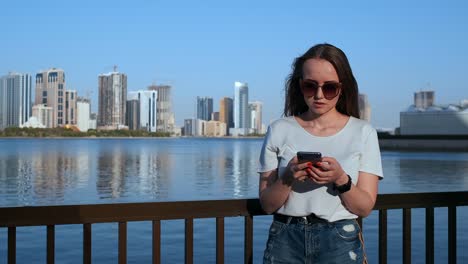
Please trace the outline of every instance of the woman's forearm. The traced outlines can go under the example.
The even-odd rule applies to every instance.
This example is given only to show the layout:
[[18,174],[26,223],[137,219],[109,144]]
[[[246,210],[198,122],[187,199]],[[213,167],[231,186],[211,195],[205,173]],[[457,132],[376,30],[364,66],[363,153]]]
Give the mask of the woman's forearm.
[[288,197],[291,190],[291,185],[285,182],[278,178],[275,182],[263,190],[260,194],[260,202],[264,211],[269,214],[273,213],[279,209],[286,201]]
[[356,185],[352,185],[351,189],[347,192],[340,194],[340,198],[347,209],[351,212],[361,217],[367,217],[371,212],[374,206],[375,202],[372,198],[370,194],[362,190],[358,187]]

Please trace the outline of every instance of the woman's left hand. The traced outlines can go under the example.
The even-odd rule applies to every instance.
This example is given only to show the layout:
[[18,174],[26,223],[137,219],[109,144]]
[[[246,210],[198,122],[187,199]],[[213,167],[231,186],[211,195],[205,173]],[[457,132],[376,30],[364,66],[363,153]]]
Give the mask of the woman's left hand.
[[341,185],[346,183],[348,179],[347,175],[344,171],[339,163],[335,158],[329,157],[323,157],[321,162],[316,163],[314,167],[309,168],[306,170],[311,180],[318,184],[324,184],[333,183],[337,185]]

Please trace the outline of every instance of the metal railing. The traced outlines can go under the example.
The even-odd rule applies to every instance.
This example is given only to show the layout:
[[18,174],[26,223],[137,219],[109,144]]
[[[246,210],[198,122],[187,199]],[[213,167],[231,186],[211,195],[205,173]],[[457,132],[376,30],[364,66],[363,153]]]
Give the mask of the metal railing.
[[[185,219],[185,263],[193,263],[193,220],[199,218],[216,218],[216,263],[224,263],[224,218],[237,216],[244,217],[244,263],[252,263],[253,251],[253,217],[265,214],[262,210],[258,199],[198,201],[141,203],[109,204],[79,205],[16,207],[0,208],[0,228],[8,228],[8,238],[7,247],[9,264],[16,264],[16,228],[24,226],[47,226],[47,263],[54,263],[55,255],[55,226],[67,224],[83,224],[83,263],[91,263],[91,250],[92,224],[99,223],[118,223],[118,260],[120,264],[127,263],[127,223],[133,221],[152,221],[152,263],[160,263],[161,229],[161,220]],[[434,207],[448,207],[448,263],[456,263],[457,234],[456,219],[456,207],[468,205],[468,192],[461,192],[390,194],[379,194],[374,209],[379,211],[379,263],[387,264],[387,210],[399,209],[403,210],[403,258],[402,263],[411,263],[411,208],[425,208],[426,212],[425,220],[426,244],[426,263],[434,263]]]

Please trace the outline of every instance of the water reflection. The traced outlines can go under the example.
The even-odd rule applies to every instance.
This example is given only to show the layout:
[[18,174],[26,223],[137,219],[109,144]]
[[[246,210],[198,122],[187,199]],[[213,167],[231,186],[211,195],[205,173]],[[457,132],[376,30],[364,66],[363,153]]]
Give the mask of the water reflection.
[[117,141],[110,144],[101,144],[98,150],[98,163],[96,185],[96,189],[100,199],[115,199],[133,197],[140,195],[149,195],[152,199],[167,198],[168,192],[170,185],[170,173],[172,166],[172,161],[167,152],[159,151],[157,147],[153,148],[137,142],[133,144],[126,141]]
[[[233,187],[232,189],[234,198],[238,198],[243,197],[245,192],[249,191],[249,179],[253,178],[257,178],[256,170],[258,157],[257,155],[253,156],[254,152],[256,155],[259,149],[252,151],[251,145],[246,144],[246,142],[240,142],[238,141],[234,143],[232,175],[231,182],[229,182]],[[259,183],[254,182],[255,186]]]
[[252,146],[246,140],[220,139],[181,139],[181,146],[183,143],[183,153],[179,153],[178,150],[173,150],[175,158],[176,167],[173,172],[173,176],[176,182],[171,193],[177,195],[176,199],[189,200],[221,199],[236,198],[252,196],[251,189],[257,189],[257,184],[251,185],[251,177],[258,179],[256,173],[256,162],[258,158],[259,145],[260,141],[252,141]]
[[443,160],[421,159],[400,159],[396,162],[399,164],[399,171],[396,175],[399,179],[402,192],[431,192],[436,190],[439,191],[464,191],[468,189],[468,162],[464,160]]
[[119,197],[124,187],[124,170],[126,166],[125,162],[126,163],[131,163],[130,157],[126,157],[125,153],[121,150],[120,144],[117,144],[109,151],[105,148],[99,152],[98,161],[98,171],[96,182],[96,188],[100,198],[115,198]]
[[[262,141],[247,139],[192,139],[59,139],[24,139],[0,140],[0,206],[59,204],[70,204],[180,200],[226,199],[258,197],[258,186],[257,161]],[[379,193],[450,191],[468,189],[468,153],[440,153],[382,152],[382,156],[385,179],[380,182]]]
[[[36,139],[16,139],[0,140],[0,206],[128,202],[146,202],[150,201],[222,199],[258,197],[258,175],[256,171],[258,157],[262,141],[246,139],[192,139],[64,139],[58,140]],[[438,153],[382,152],[382,156],[385,179],[380,182],[379,193],[456,191],[468,189],[468,153]],[[172,263],[180,260],[178,253],[183,247],[183,221],[163,222],[163,258]],[[243,240],[243,220],[227,218],[226,233],[230,239],[226,242],[232,250],[226,252],[226,256],[234,263],[239,261]],[[148,228],[140,228],[141,223],[134,223],[139,227],[128,232],[133,237],[138,249],[133,252],[129,243],[129,255],[134,254],[139,264],[151,258],[147,248],[151,247]],[[36,239],[45,236],[41,232],[26,230],[21,240],[27,244],[28,250],[18,251],[19,262],[26,263],[30,252],[45,252],[39,245],[46,245]],[[98,251],[114,252],[115,245],[108,241],[117,241],[115,226],[110,230],[98,224],[92,229],[98,240]],[[256,219],[254,255],[261,257],[271,217]],[[64,243],[62,252],[71,252],[67,256],[56,254],[59,263],[80,257],[81,252],[72,244]],[[199,238],[195,229],[195,240],[211,241],[215,236],[212,219],[210,223],[203,223]],[[390,234],[401,234],[401,214],[394,218],[389,212]],[[398,252],[400,238],[395,239],[389,236],[389,252]],[[365,224],[366,230],[378,230],[377,218],[369,218]],[[424,231],[416,225],[416,241],[424,241]],[[211,256],[214,244],[209,244],[200,255]],[[375,247],[371,236],[370,250],[372,259],[377,259]],[[415,213],[412,218],[420,221],[424,217]],[[446,224],[436,225],[436,235]],[[467,234],[463,226],[458,229],[459,234]],[[0,251],[0,255],[7,254],[4,246]],[[463,251],[459,258],[466,259],[466,255]],[[446,244],[446,238],[436,240]],[[460,220],[467,213],[460,212]],[[419,243],[415,242],[415,248],[420,248]],[[402,259],[399,255],[393,259]],[[443,256],[437,259],[447,259]]]

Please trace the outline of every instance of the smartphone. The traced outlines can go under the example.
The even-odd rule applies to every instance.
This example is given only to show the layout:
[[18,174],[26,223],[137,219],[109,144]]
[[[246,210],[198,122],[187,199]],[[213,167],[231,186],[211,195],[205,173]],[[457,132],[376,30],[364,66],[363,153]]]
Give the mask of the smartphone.
[[298,161],[299,163],[310,162],[315,165],[315,163],[320,162],[322,158],[322,154],[319,152],[314,152],[298,151],[297,154]]

